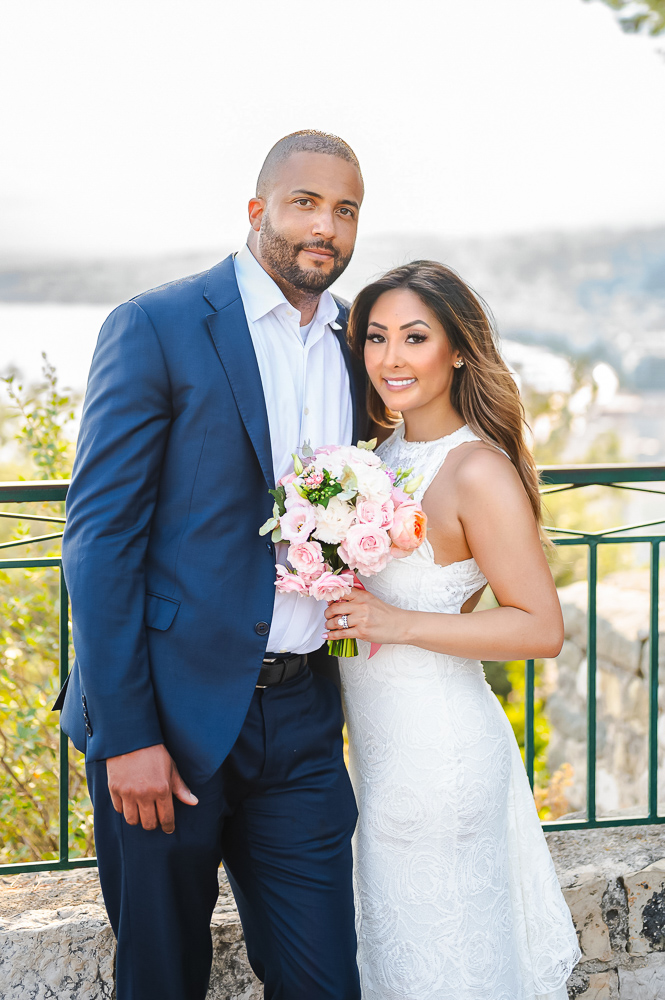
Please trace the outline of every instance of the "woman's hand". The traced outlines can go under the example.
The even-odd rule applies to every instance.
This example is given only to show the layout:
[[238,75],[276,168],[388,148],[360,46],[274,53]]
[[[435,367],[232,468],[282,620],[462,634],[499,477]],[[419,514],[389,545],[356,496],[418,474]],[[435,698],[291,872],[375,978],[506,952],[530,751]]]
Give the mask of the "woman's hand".
[[[404,618],[409,613],[385,603],[367,591],[355,587],[348,596],[339,601],[330,603],[325,613],[328,631],[323,637],[332,640],[356,638],[372,643],[389,644],[397,644],[404,643]],[[348,628],[341,627],[337,620],[344,615],[348,616]]]

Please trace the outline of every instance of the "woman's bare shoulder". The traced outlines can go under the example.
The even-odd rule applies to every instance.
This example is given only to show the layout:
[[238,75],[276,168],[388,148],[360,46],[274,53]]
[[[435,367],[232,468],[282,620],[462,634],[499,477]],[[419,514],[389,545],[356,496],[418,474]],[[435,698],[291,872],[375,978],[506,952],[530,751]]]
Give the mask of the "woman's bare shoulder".
[[508,456],[498,448],[484,441],[470,443],[459,458],[453,469],[455,486],[462,496],[479,497],[489,495],[522,493],[526,499],[525,491],[517,471]]

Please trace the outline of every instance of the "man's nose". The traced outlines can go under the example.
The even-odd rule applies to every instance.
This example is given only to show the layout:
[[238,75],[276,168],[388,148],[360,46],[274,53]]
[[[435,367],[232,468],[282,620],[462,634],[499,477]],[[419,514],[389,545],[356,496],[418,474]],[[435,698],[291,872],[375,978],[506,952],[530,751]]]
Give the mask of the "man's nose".
[[314,236],[329,240],[333,238],[335,234],[334,217],[331,210],[320,209],[313,222],[312,232]]

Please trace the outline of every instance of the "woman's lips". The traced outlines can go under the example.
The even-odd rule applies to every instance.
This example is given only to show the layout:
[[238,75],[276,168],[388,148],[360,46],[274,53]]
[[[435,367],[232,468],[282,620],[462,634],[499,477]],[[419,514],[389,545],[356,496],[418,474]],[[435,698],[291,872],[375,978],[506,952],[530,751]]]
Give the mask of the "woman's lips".
[[415,384],[417,380],[416,378],[392,379],[383,378],[383,380],[390,391],[397,392],[402,391]]

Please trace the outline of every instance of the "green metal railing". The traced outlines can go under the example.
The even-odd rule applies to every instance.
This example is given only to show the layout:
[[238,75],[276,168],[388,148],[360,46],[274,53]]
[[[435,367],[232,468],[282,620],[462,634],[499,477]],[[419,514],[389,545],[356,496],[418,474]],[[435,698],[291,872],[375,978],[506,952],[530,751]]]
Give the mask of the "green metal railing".
[[[582,545],[588,547],[587,724],[587,774],[586,819],[546,821],[542,824],[546,830],[583,829],[665,823],[665,817],[658,814],[658,620],[660,543],[665,539],[665,534],[643,533],[645,529],[665,525],[665,508],[661,519],[654,521],[619,526],[601,531],[588,532],[551,528],[557,546]],[[648,808],[645,816],[598,817],[596,807],[597,708],[596,700],[597,588],[598,546],[605,544],[627,544],[645,543],[650,546],[650,588],[648,754]],[[665,490],[637,484],[665,483],[665,465],[598,465],[594,466],[546,467],[540,470],[544,495],[593,486],[637,491],[665,496]],[[0,874],[95,866],[96,858],[69,858],[68,739],[60,733],[60,803],[59,860],[6,865],[0,865]],[[59,679],[62,686],[69,672],[68,596],[60,557],[0,559],[0,569],[58,567],[60,578]],[[65,500],[69,482],[29,482],[0,484],[0,501],[9,504]],[[530,782],[534,783],[535,744],[534,739],[535,665],[533,660],[526,660],[525,668],[525,763]],[[62,538],[61,531],[0,543],[0,550]],[[65,518],[1,511],[0,517],[63,525]]]
[[[587,756],[586,819],[546,821],[542,824],[546,830],[583,829],[665,823],[665,817],[658,814],[658,742],[659,628],[658,621],[660,544],[665,538],[663,533],[643,533],[645,529],[665,525],[665,516],[653,521],[623,525],[603,530],[586,532],[569,529],[550,528],[557,546],[584,546],[588,547],[587,568],[588,594],[587,627]],[[649,678],[648,743],[648,795],[647,816],[598,817],[596,806],[597,708],[596,682],[597,672],[597,602],[598,546],[605,544],[629,544],[646,543],[650,548]],[[634,485],[640,483],[654,484],[665,481],[665,465],[648,465],[628,466],[617,464],[598,466],[546,467],[541,469],[542,492],[545,496],[591,486],[599,486],[665,496],[665,490]],[[526,661],[525,750],[525,763],[532,788],[534,783],[534,698],[535,666],[533,661]]]

